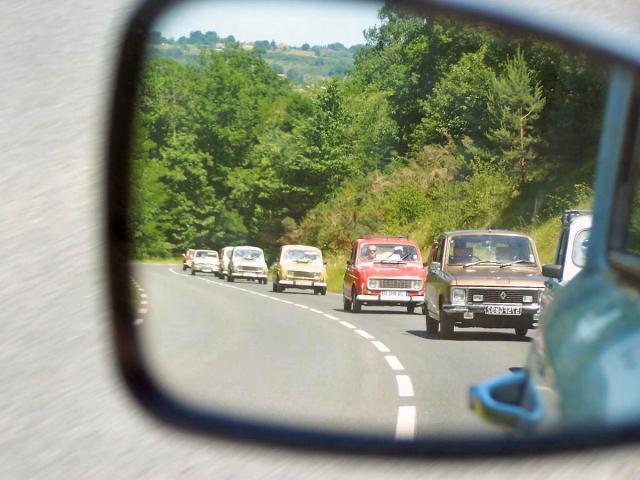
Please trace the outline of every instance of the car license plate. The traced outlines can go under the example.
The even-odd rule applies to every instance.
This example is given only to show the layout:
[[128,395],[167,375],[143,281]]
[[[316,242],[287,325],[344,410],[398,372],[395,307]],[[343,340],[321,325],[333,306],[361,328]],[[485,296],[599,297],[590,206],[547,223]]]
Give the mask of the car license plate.
[[485,314],[492,315],[522,315],[522,308],[519,306],[505,306],[501,305],[497,306],[495,305],[485,306]]
[[213,270],[210,268],[202,268],[202,272],[210,272]]
[[255,277],[257,274],[254,272],[246,272],[245,274],[246,276]]
[[313,283],[312,281],[308,280],[295,280],[294,283],[295,285],[299,285],[303,286],[312,285]]
[[406,299],[407,296],[408,298],[408,293],[405,291],[382,291],[380,295],[381,300]]

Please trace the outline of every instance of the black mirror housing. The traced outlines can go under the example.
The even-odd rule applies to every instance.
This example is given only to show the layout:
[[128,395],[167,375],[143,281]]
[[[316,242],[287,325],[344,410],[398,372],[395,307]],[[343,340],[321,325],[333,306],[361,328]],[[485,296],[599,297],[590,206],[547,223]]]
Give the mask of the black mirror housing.
[[562,265],[554,264],[547,264],[542,266],[542,272],[543,276],[551,278],[560,279],[562,278],[563,269]]

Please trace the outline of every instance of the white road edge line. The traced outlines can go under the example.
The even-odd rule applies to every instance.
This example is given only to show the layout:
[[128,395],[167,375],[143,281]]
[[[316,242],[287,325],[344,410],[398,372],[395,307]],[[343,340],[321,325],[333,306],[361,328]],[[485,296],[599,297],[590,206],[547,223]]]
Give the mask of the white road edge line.
[[355,334],[356,333],[366,339],[371,339],[376,338],[367,332],[363,330],[355,330]]
[[340,321],[340,325],[341,324],[346,327],[351,329],[355,329],[357,327],[352,324],[348,322],[344,321]]
[[319,310],[313,308],[309,308],[310,311],[318,314],[323,314],[323,312]]
[[139,314],[146,314],[148,310],[146,309],[148,308],[140,308],[138,311]]
[[309,307],[305,305],[301,304],[296,304],[298,303],[294,304],[296,306],[300,308],[307,309],[309,309]]
[[147,305],[148,303],[148,301],[144,300],[143,300],[139,303],[142,305]]
[[340,319],[332,315],[328,314],[324,314],[325,317],[330,319],[333,320],[337,321]]
[[372,341],[372,343],[379,351],[384,353],[389,352],[390,352],[389,348],[386,345],[379,341]]
[[397,440],[411,440],[415,437],[416,407],[414,406],[399,406],[398,411],[395,438]]
[[147,294],[142,293],[140,296],[142,298],[148,298]]
[[404,368],[402,364],[396,356],[391,355],[387,355],[384,357],[387,362],[392,370],[402,371]]
[[410,377],[407,375],[396,375],[396,379],[398,386],[398,395],[401,397],[413,397],[414,393],[413,386]]

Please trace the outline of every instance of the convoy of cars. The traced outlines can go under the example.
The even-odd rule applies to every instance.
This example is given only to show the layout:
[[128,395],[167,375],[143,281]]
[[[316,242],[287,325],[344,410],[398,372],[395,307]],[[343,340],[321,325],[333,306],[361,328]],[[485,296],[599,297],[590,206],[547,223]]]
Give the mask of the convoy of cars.
[[[583,266],[591,222],[591,212],[572,210],[563,214],[561,235],[554,264],[541,266],[534,239],[522,233],[503,230],[463,230],[444,232],[434,241],[424,263],[418,244],[404,236],[364,236],[353,241],[343,280],[342,293],[344,311],[359,313],[364,306],[402,306],[411,314],[420,306],[426,320],[426,334],[449,338],[456,328],[474,327],[489,328],[513,328],[517,335],[524,336],[537,325],[543,303],[549,303],[556,290],[570,280]],[[269,271],[262,248],[246,245],[225,247],[219,251],[190,249],[183,254],[183,270],[211,273],[230,282],[240,278],[266,285]],[[273,292],[283,292],[287,289],[305,289],[321,295],[327,293],[327,273],[321,250],[309,245],[284,245],[279,250],[276,261],[271,267]]]

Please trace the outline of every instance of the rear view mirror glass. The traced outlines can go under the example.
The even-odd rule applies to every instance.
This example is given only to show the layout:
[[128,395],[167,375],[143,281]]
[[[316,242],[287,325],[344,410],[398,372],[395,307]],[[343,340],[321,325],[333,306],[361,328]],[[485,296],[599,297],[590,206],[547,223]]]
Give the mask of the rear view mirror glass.
[[[193,427],[294,444],[319,444],[405,447],[476,442],[501,450],[517,438],[532,439],[602,427],[609,421],[602,398],[589,407],[557,392],[582,387],[568,373],[574,357],[553,358],[561,364],[549,369],[548,350],[561,351],[562,337],[546,338],[545,322],[562,316],[561,300],[541,309],[546,276],[554,276],[566,210],[591,210],[595,169],[609,70],[585,54],[530,34],[444,16],[436,12],[373,2],[185,2],[176,3],[141,22],[146,32],[134,84],[121,83],[120,100],[130,99],[126,164],[126,200],[120,200],[125,219],[109,226],[126,240],[111,247],[125,258],[129,284],[114,287],[119,323],[135,341],[123,363],[139,379],[166,404],[152,406],[160,416],[180,418]],[[640,398],[628,409],[616,416],[622,423],[640,414]],[[427,262],[434,238],[444,238],[437,262]],[[580,378],[580,382],[598,382],[597,371]],[[579,269],[589,254],[583,240]],[[441,273],[428,283],[426,270]]]

